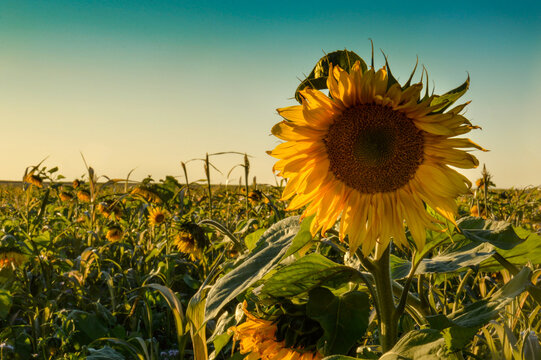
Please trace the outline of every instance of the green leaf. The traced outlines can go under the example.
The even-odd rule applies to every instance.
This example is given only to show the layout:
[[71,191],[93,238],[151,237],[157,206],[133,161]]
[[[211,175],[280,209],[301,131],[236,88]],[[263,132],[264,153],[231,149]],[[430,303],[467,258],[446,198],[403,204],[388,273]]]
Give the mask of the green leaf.
[[169,288],[165,286],[158,284],[153,283],[142,286],[142,287],[153,289],[158,291],[163,296],[172,312],[174,319],[177,331],[177,338],[180,339],[185,333],[185,319],[183,310],[182,305],[180,301],[173,291]]
[[362,58],[352,51],[340,50],[328,54],[322,57],[316,64],[312,71],[308,76],[297,88],[295,93],[295,97],[298,102],[302,104],[302,98],[300,91],[306,88],[319,89],[317,90],[327,89],[327,79],[329,72],[329,64],[338,65],[344,70],[349,71],[356,61],[359,61],[361,66],[362,72],[365,72],[367,68],[366,64]]
[[[477,265],[489,258],[495,253],[493,245],[486,243],[480,244],[472,243],[452,251],[438,255],[430,259],[423,259],[416,270],[416,274],[435,273],[444,273],[453,272],[466,267]],[[412,264],[408,261],[395,256],[391,256],[391,271],[393,279],[398,279],[406,277],[410,270]]]
[[383,355],[379,360],[424,360],[447,359],[457,359],[453,354],[447,354],[447,350],[445,346],[445,342],[439,331],[432,329],[423,329],[421,330],[413,330],[407,333],[398,341],[394,347]]
[[[504,257],[508,261],[516,266],[521,267],[527,263],[531,263],[535,265],[541,264],[541,245],[541,235],[533,233],[523,228],[514,228],[515,231],[518,237],[525,238],[525,241],[521,243],[509,250],[499,250],[498,253]],[[504,267],[494,259],[489,259],[482,264],[483,271],[499,271]]]
[[515,232],[511,224],[507,222],[503,221],[488,220],[477,217],[468,216],[460,219],[457,222],[458,227],[467,239],[477,242],[487,242],[501,249],[510,250],[524,241],[524,239],[520,238]]
[[12,297],[9,291],[4,289],[0,289],[0,318],[2,319],[6,319],[10,311],[12,304]]
[[479,330],[479,327],[458,327],[454,326],[445,329],[441,331],[446,345],[447,349],[451,351],[458,351],[466,347],[466,346],[473,338]]
[[108,346],[105,346],[105,347],[97,350],[92,348],[88,349],[90,353],[86,358],[88,360],[125,360],[125,357],[120,353]]
[[291,244],[283,258],[285,258],[296,253],[300,251],[312,241],[312,235],[310,231],[310,226],[315,215],[311,215],[311,216],[304,218],[301,223],[300,228],[297,234],[293,239]]
[[347,354],[351,348],[364,334],[368,325],[370,306],[368,295],[362,292],[356,291],[349,292],[337,297],[328,289],[319,287],[310,291],[307,307],[307,315],[318,322],[324,330],[324,334],[318,345],[324,355],[339,354]]
[[246,246],[250,251],[254,249],[255,248],[258,241],[261,236],[266,230],[267,229],[259,229],[247,235],[244,240]]
[[293,216],[276,223],[272,226],[261,236],[255,249],[246,257],[240,262],[240,265],[219,279],[208,293],[206,308],[206,320],[216,317],[222,308],[237,296],[243,292],[264,276],[270,271],[276,267],[291,244],[292,239],[296,236],[300,228],[298,216]]
[[259,296],[264,297],[290,297],[298,295],[320,286],[327,286],[332,288],[336,288],[348,282],[358,280],[360,276],[358,271],[350,267],[338,264],[317,253],[313,253],[301,258],[293,263],[277,271],[271,278],[266,281]]
[[441,106],[433,110],[433,112],[443,112],[457,100],[468,90],[470,81],[469,75],[464,83],[458,87],[440,96],[436,95],[433,99],[430,104],[432,106],[436,105],[441,104]]
[[87,339],[81,339],[83,342],[87,340],[89,342],[97,339],[102,337],[106,335],[108,330],[107,327],[102,324],[97,316],[93,314],[81,311],[75,311],[75,320],[76,328],[81,331],[82,334],[86,335]]

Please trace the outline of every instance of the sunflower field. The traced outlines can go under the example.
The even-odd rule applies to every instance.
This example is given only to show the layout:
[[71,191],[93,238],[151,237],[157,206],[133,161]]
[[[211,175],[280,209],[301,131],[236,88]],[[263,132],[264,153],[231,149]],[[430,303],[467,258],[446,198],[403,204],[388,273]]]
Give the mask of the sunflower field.
[[469,81],[442,95],[429,94],[424,70],[418,83],[413,82],[415,69],[405,84],[398,84],[387,63],[378,70],[353,52],[343,50],[323,56],[295,92],[299,105],[277,109],[283,120],[272,128],[273,135],[284,141],[268,153],[277,159],[274,170],[282,179],[271,187],[251,179],[249,155],[236,153],[245,172],[238,185],[212,185],[213,153],[201,159],[207,180],[190,182],[186,164],[181,163],[185,175],[156,181],[150,177],[140,182],[105,177],[86,164],[85,176],[70,181],[42,163],[28,167],[21,182],[0,184],[0,359],[8,359],[275,360],[422,359],[541,359],[541,189],[499,189],[485,166],[479,172],[480,178],[473,184],[456,170],[479,167],[474,153],[486,149],[463,136],[478,128],[462,115],[467,103],[454,104],[468,89]]

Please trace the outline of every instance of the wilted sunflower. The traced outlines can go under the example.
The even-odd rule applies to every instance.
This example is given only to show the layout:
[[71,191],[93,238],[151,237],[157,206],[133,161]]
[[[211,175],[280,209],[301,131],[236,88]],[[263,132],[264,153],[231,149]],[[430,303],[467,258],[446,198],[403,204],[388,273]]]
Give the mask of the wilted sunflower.
[[79,190],[77,193],[77,198],[82,202],[90,202],[91,198],[90,199],[90,194],[88,191],[84,190]]
[[70,193],[63,191],[59,193],[59,196],[60,200],[65,202],[70,201],[73,197]]
[[175,236],[173,241],[179,252],[189,255],[192,261],[200,258],[203,254],[203,250],[205,246],[206,239],[203,230],[197,224],[191,223],[187,223],[182,225],[178,232]]
[[110,242],[114,242],[118,241],[122,238],[123,234],[123,232],[121,228],[117,226],[112,226],[114,227],[110,227],[106,235],[106,237]]
[[28,183],[40,188],[43,187],[43,180],[37,175],[32,174],[34,173],[28,173],[24,178],[24,182]]
[[418,247],[423,248],[426,237],[426,228],[435,228],[436,220],[425,211],[425,203],[452,222],[457,209],[455,198],[460,194],[466,193],[471,185],[469,180],[450,167],[475,168],[479,160],[461,148],[483,148],[468,139],[454,137],[468,132],[475,127],[460,113],[467,104],[460,105],[445,112],[446,102],[434,96],[421,97],[422,83],[400,86],[388,73],[385,67],[377,71],[371,68],[364,71],[357,60],[349,73],[336,66],[330,66],[327,82],[330,96],[312,88],[301,91],[302,104],[277,110],[285,120],[272,127],[273,134],[286,142],[277,146],[270,154],[279,159],[274,168],[283,177],[289,179],[282,196],[284,200],[291,199],[288,209],[293,210],[308,205],[302,216],[315,215],[311,227],[312,233],[324,232],[331,228],[340,216],[340,237],[342,241],[348,235],[351,252],[360,247],[367,256],[379,242],[377,257],[387,246],[392,236],[399,245],[407,245],[404,229],[404,219]]
[[150,202],[160,203],[161,201],[160,197],[153,190],[148,187],[144,185],[138,185],[131,190],[131,194],[140,196]]
[[278,330],[277,325],[271,321],[258,318],[244,310],[247,317],[246,321],[240,325],[231,328],[230,331],[234,332],[234,340],[240,341],[240,354],[247,354],[244,360],[271,360],[280,359],[303,360],[318,360],[324,358],[316,350],[312,351],[304,351],[304,349],[299,349],[287,347],[286,340],[278,341],[276,337]]
[[148,220],[151,226],[155,226],[160,225],[165,222],[167,214],[166,210],[160,207],[152,207],[154,208],[149,208],[149,211]]

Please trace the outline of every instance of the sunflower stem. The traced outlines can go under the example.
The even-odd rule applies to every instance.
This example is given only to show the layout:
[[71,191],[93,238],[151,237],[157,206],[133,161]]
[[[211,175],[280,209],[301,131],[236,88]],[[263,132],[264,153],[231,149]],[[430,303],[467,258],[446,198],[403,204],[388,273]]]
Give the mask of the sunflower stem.
[[395,315],[396,309],[393,294],[392,285],[392,281],[390,273],[390,245],[382,253],[380,258],[373,261],[374,268],[368,270],[373,274],[376,287],[376,301],[378,305],[379,315],[380,344],[381,344],[383,353],[388,351],[396,344],[398,337],[398,319]]

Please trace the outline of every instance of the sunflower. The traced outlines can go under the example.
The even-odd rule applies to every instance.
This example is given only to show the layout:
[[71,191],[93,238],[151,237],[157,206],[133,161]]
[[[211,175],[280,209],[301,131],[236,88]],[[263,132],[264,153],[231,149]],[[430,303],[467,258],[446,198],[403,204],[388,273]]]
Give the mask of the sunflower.
[[36,175],[32,174],[34,173],[28,173],[24,178],[24,182],[28,183],[40,188],[43,187],[43,181],[40,176]]
[[70,193],[63,191],[59,193],[59,196],[60,200],[65,202],[70,201],[73,197]]
[[167,214],[167,213],[163,208],[159,207],[154,207],[149,209],[149,211],[148,220],[151,226],[155,226],[160,225],[165,222]]
[[114,216],[114,217],[119,218],[122,216],[122,209],[115,203],[111,201],[106,201],[104,202],[100,202],[97,206],[96,208],[100,214],[101,214],[106,218],[110,218]]
[[21,265],[26,261],[26,257],[25,255],[18,252],[11,250],[7,250],[9,251],[1,252],[0,255],[0,270],[5,269],[10,269],[15,267],[19,267]]
[[186,223],[182,224],[178,232],[175,236],[173,241],[179,252],[189,255],[190,259],[193,261],[202,257],[206,242],[206,238],[203,229],[195,223]]
[[121,228],[117,226],[112,226],[114,227],[110,227],[106,235],[106,237],[110,242],[114,242],[118,241],[122,238],[123,234],[122,230]]
[[286,340],[278,341],[276,336],[278,331],[278,327],[274,322],[258,318],[248,312],[244,309],[247,318],[245,322],[230,329],[234,334],[234,341],[240,341],[240,354],[249,354],[244,358],[247,360],[270,360],[279,359],[302,360],[318,360],[324,358],[315,350],[312,352],[286,346]]
[[408,245],[404,230],[404,220],[418,248],[423,248],[426,237],[426,228],[438,229],[437,222],[425,209],[427,205],[452,222],[457,209],[455,197],[468,191],[472,182],[450,167],[475,168],[479,161],[463,148],[484,149],[467,138],[454,138],[475,128],[461,113],[467,103],[444,112],[448,104],[434,96],[421,97],[422,83],[402,86],[389,76],[386,66],[377,71],[372,68],[364,71],[358,60],[351,68],[349,73],[337,66],[330,65],[327,83],[329,96],[315,89],[301,90],[302,105],[278,109],[278,113],[285,119],[273,127],[272,134],[285,141],[268,154],[280,159],[273,168],[288,181],[283,193],[283,200],[291,199],[288,209],[293,210],[308,205],[302,216],[315,215],[311,225],[312,234],[329,230],[340,216],[340,238],[343,242],[347,234],[351,252],[360,247],[365,257],[379,244],[376,257],[387,247],[391,236],[399,246]]
[[77,193],[77,198],[82,202],[90,202],[91,198],[90,199],[90,194],[88,191],[84,190],[79,190]]
[[248,195],[248,199],[253,206],[255,206],[261,201],[263,197],[262,192],[258,190],[253,190],[255,191],[250,191]]

